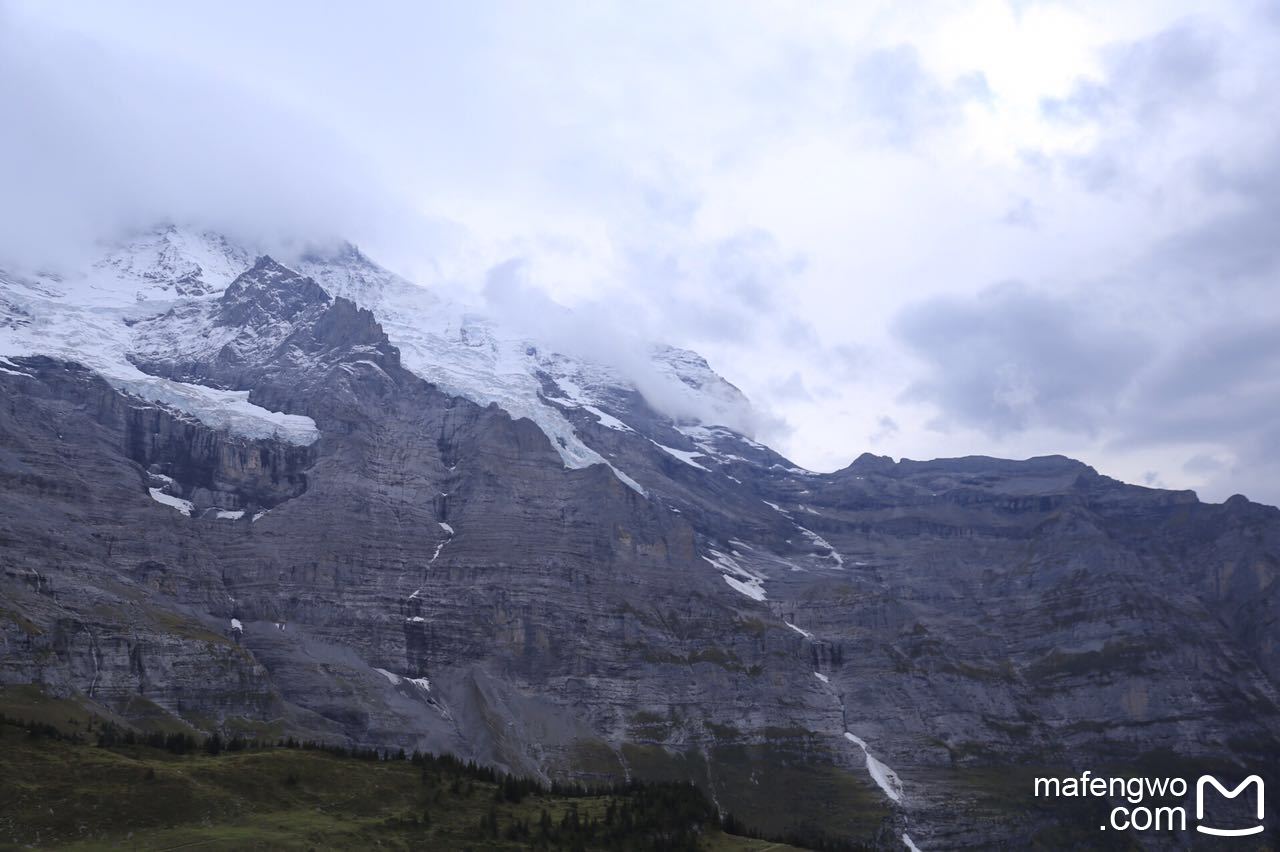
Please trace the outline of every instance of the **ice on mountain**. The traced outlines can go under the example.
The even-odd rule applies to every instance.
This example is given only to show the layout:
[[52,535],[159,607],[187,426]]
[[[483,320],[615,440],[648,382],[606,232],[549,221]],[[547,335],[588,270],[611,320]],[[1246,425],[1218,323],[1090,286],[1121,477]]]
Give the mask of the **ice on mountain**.
[[902,787],[901,782],[897,774],[885,764],[872,756],[865,741],[847,730],[843,735],[856,744],[863,750],[866,760],[866,766],[871,777],[887,796],[894,802],[899,802],[902,797]]
[[160,403],[191,414],[211,427],[249,438],[274,438],[298,445],[309,445],[319,438],[319,432],[311,417],[272,411],[249,402],[250,391],[223,390],[151,376],[137,371],[136,376],[126,379],[112,373],[118,372],[110,368],[100,371],[112,378],[117,387],[149,401]]
[[545,400],[571,408],[581,408],[596,417],[597,421],[608,428],[618,431],[633,432],[630,426],[612,415],[600,409],[578,384],[567,378],[560,376],[555,379],[557,384],[565,394],[564,398],[544,396]]
[[844,560],[831,544],[819,535],[808,529],[801,526],[797,526],[801,533],[807,537],[814,545],[824,548],[828,551],[827,555],[836,563],[837,567],[844,567]]
[[393,686],[398,686],[403,682],[407,682],[420,689],[426,692],[430,692],[430,681],[426,678],[416,678],[404,677],[382,668],[375,667],[374,670],[385,677]]
[[[332,294],[345,297],[373,311],[393,344],[399,347],[405,367],[449,392],[485,405],[495,403],[515,417],[528,417],[544,431],[568,468],[583,468],[606,460],[582,440],[558,406],[565,406],[565,399],[596,417],[601,424],[621,432],[632,428],[607,411],[587,384],[604,384],[614,388],[631,388],[630,382],[615,369],[548,352],[523,334],[504,331],[481,313],[441,297],[375,265],[351,246],[334,253],[304,257],[296,265],[298,271],[315,279]],[[702,421],[742,427],[750,423],[752,409],[740,391],[715,373],[699,355],[669,346],[654,346],[650,351],[652,372],[665,383],[665,394],[677,409],[698,412]],[[550,376],[565,397],[543,396],[542,376]],[[637,483],[619,474],[620,479],[643,494]],[[589,383],[579,380],[584,372],[591,375]]]
[[766,599],[766,593],[761,583],[757,580],[741,580],[737,578],[726,574],[722,575],[725,582],[738,592],[758,602],[764,602]]
[[701,455],[701,453],[685,451],[669,447],[655,441],[650,441],[656,446],[667,454],[688,465],[701,470],[708,471],[709,469],[693,460]]
[[[10,287],[7,294],[32,318],[25,326],[0,328],[0,356],[40,354],[75,362],[96,371],[121,390],[189,413],[212,427],[255,438],[276,436],[293,443],[310,444],[319,436],[314,423],[309,417],[273,412],[249,402],[247,391],[227,391],[146,375],[127,359],[135,345],[133,324],[158,313],[183,296],[175,282],[188,279],[196,268],[209,293],[219,292],[250,264],[246,254],[217,236],[167,228],[140,237],[114,250],[87,270],[55,278],[46,275],[37,286]],[[192,336],[184,326],[161,344],[169,350]],[[148,297],[141,303],[136,297],[140,292]],[[15,276],[3,276],[10,285]]]
[[620,470],[616,466],[606,461],[605,463],[620,481],[635,491],[643,497],[647,497],[647,493],[643,487],[635,480]]
[[783,622],[794,631],[808,639],[812,640],[814,638],[813,634],[805,630],[790,622]]
[[193,504],[187,500],[169,495],[157,488],[149,488],[148,491],[153,500],[157,502],[175,509],[184,515],[190,516],[194,508]]
[[866,766],[873,779],[889,798],[896,802],[900,801],[902,796],[901,783],[896,773],[886,765],[867,752],[866,757]]
[[743,567],[734,557],[715,549],[710,549],[710,555],[701,555],[703,559],[721,571],[724,580],[733,589],[757,601],[764,602],[767,598],[764,586],[765,577]]
[[32,377],[30,374],[21,370],[19,365],[7,358],[0,357],[0,364],[8,366],[0,366],[0,371],[8,374],[28,377]]
[[[125,357],[139,344],[167,354],[227,341],[209,339],[208,313],[216,297],[251,264],[256,253],[216,235],[167,225],[117,246],[88,269],[63,275],[4,275],[0,290],[27,324],[0,327],[0,355],[45,354],[79,362],[105,376],[114,386],[192,414],[209,425],[251,437],[277,437],[300,445],[313,442],[319,435],[309,418],[270,411],[249,403],[246,392],[217,390],[145,375]],[[373,311],[392,343],[399,348],[404,366],[449,393],[466,397],[482,405],[495,403],[515,418],[528,418],[541,428],[568,468],[580,468],[609,462],[578,435],[562,409],[564,399],[542,396],[548,375],[569,401],[615,432],[633,430],[609,409],[619,394],[635,394],[635,385],[615,367],[571,359],[543,349],[524,335],[503,330],[484,315],[435,294],[377,266],[349,245],[336,252],[308,255],[285,264],[310,277],[333,296],[343,296]],[[651,379],[664,384],[661,395],[672,410],[708,423],[747,429],[752,418],[749,402],[697,354],[665,345],[649,349]],[[131,326],[174,307],[174,315],[139,332],[145,338],[136,342]],[[698,454],[675,449],[673,456],[699,469]],[[647,493],[634,479],[613,468],[619,479],[642,495]]]

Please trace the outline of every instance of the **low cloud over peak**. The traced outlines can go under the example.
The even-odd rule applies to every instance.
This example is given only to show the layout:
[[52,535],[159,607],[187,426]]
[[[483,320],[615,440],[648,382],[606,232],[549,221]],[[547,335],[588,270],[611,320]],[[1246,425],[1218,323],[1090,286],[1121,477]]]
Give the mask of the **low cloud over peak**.
[[776,3],[670,4],[645,14],[618,7],[381,4],[354,11],[306,3],[58,4],[0,0],[0,106],[12,130],[0,137],[0,265],[55,266],[91,250],[94,241],[167,220],[220,230],[266,250],[353,241],[382,263],[433,290],[454,292],[622,364],[639,363],[636,341],[659,340],[700,352],[766,414],[758,431],[806,467],[836,469],[867,448],[899,456],[1075,454],[1112,475],[1280,502],[1270,335],[1280,317],[1277,189],[1280,185],[1280,19],[1265,5],[1191,0],[1118,10],[1112,3],[947,3],[780,7]]

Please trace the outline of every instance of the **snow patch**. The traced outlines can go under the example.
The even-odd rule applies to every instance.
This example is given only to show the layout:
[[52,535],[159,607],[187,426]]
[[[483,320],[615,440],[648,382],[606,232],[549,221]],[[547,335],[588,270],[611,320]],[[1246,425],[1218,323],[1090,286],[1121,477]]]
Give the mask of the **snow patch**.
[[601,424],[609,428],[617,431],[634,432],[626,423],[594,406],[588,405],[582,405],[583,409],[594,415]]
[[590,399],[579,385],[564,377],[557,377],[556,382],[569,398],[561,398],[546,396],[542,397],[547,401],[571,408],[579,408],[586,411],[594,416],[600,424],[617,431],[634,432],[632,428],[622,421],[592,404]]
[[455,534],[454,530],[451,525],[445,522],[441,521],[439,524],[440,528],[450,536],[452,536]]
[[826,555],[831,558],[836,563],[837,567],[844,567],[844,561],[840,554],[822,537],[810,530],[801,526],[797,526],[801,533],[807,537],[812,543],[819,547],[825,548],[830,552]]
[[382,668],[375,667],[373,670],[383,675],[393,686],[398,686],[402,683],[406,682],[426,692],[430,692],[430,683],[429,679],[424,677],[418,678],[403,677],[399,675]]
[[907,834],[903,832],[901,838],[908,852],[921,852],[921,851]]
[[238,618],[230,618],[230,629],[233,631],[243,632],[243,626],[241,622]]
[[157,502],[175,509],[187,517],[191,516],[194,507],[191,501],[169,495],[157,488],[149,488],[148,491],[153,500]]
[[814,638],[813,634],[789,622],[783,621],[787,626],[807,639],[811,640]]
[[729,575],[721,575],[728,585],[742,594],[758,602],[764,602],[766,599],[766,593],[759,581],[753,581],[751,580],[743,581]]
[[216,519],[235,520],[240,520],[246,513],[242,510],[229,511],[227,510],[218,510],[216,514]]
[[6,367],[0,365],[0,371],[7,374],[35,378],[32,374],[22,371],[19,365],[12,361],[4,357],[0,357],[0,364],[9,365]]
[[815,671],[814,676],[824,684],[829,684],[830,680],[828,676],[821,673]]
[[710,471],[706,467],[694,461],[695,458],[702,457],[702,453],[679,450],[672,448],[651,440],[652,443],[669,455],[686,464],[695,468],[705,471]]
[[643,487],[635,480],[620,470],[609,462],[604,462],[619,480],[642,496],[647,498],[647,493]]
[[307,416],[275,412],[249,402],[250,391],[223,390],[146,375],[138,371],[136,375],[121,375],[125,370],[95,365],[115,386],[138,397],[174,408],[192,415],[211,427],[249,438],[273,438],[297,445],[310,445],[318,439],[319,432],[313,419]]
[[731,556],[715,549],[710,549],[710,556],[702,555],[703,559],[721,571],[725,582],[732,588],[744,595],[758,602],[764,602],[767,598],[763,583],[765,578],[744,568]]
[[866,742],[859,737],[847,731],[844,734],[845,737],[859,746],[865,751],[867,748]]
[[871,777],[888,797],[895,802],[900,802],[902,797],[902,786],[898,775],[888,766],[872,756],[865,741],[850,732],[846,731],[843,735],[862,749],[866,758],[866,766]]
[[869,753],[867,753],[867,767],[872,777],[881,788],[893,801],[897,802],[901,801],[901,783],[896,773]]

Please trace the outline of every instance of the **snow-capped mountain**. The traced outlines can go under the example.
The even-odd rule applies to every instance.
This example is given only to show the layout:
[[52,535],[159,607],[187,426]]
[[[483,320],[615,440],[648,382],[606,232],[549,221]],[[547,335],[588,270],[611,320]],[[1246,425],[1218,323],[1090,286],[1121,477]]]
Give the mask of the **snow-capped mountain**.
[[[199,332],[192,324],[252,261],[255,253],[219,234],[169,225],[110,247],[84,270],[67,274],[21,276],[0,270],[0,356],[50,354],[83,362],[134,394],[178,408],[215,425],[249,436],[277,433],[304,444],[316,437],[312,426],[302,419],[267,411],[249,403],[242,392],[224,391],[144,375],[130,361],[139,349],[157,345],[181,346],[182,337]],[[517,417],[528,417],[546,433],[570,469],[609,462],[585,442],[566,415],[568,409],[584,410],[617,427],[622,422],[599,411],[605,400],[637,392],[633,383],[615,367],[568,356],[539,341],[504,329],[480,310],[449,300],[380,267],[351,245],[329,253],[308,252],[287,265],[319,283],[331,295],[344,297],[375,313],[409,369],[446,391],[485,405],[493,403]],[[663,383],[662,396],[686,426],[729,426],[749,419],[749,401],[695,353],[655,343],[651,348],[651,375]],[[152,340],[141,339],[135,329],[138,322],[173,310],[187,318],[162,332],[150,325]],[[697,420],[678,412],[700,412]]]
[[249,436],[279,435],[298,443],[310,443],[317,435],[309,418],[269,411],[248,402],[248,392],[218,389],[147,375],[129,361],[135,345],[133,326],[139,320],[165,311],[177,302],[207,300],[222,292],[253,260],[248,254],[219,235],[166,227],[110,248],[84,269],[70,272],[21,274],[0,270],[0,357],[39,354],[81,363],[107,378],[117,387],[148,400],[161,402],[193,415],[214,426]]

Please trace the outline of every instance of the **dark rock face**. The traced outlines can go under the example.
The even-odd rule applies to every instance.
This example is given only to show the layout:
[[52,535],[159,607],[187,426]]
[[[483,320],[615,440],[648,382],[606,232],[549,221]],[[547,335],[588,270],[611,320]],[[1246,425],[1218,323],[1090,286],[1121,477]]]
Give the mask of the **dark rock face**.
[[[589,446],[644,486],[642,496],[603,464],[570,471],[544,432],[531,422],[448,394],[406,369],[372,313],[263,257],[215,299],[185,303],[139,325],[135,364],[154,375],[248,393],[253,404],[314,419],[321,437],[308,447],[222,434],[185,415],[122,394],[83,367],[44,358],[15,359],[0,377],[0,685],[34,684],[142,723],[178,718],[201,730],[224,728],[446,750],[522,773],[575,778],[687,778],[706,786],[720,806],[771,832],[803,825],[892,848],[905,830],[923,848],[1025,846],[1047,837],[1097,845],[1098,834],[1033,801],[1031,776],[1094,770],[1197,775],[1208,766],[1272,767],[1280,753],[1280,650],[1277,640],[1280,511],[1239,500],[1203,505],[1192,494],[1129,487],[1066,458],[899,461],[864,455],[836,474],[813,475],[731,430],[674,423],[625,387],[607,395],[607,420],[566,402],[563,411]],[[550,373],[541,378],[548,400],[566,398]]]

